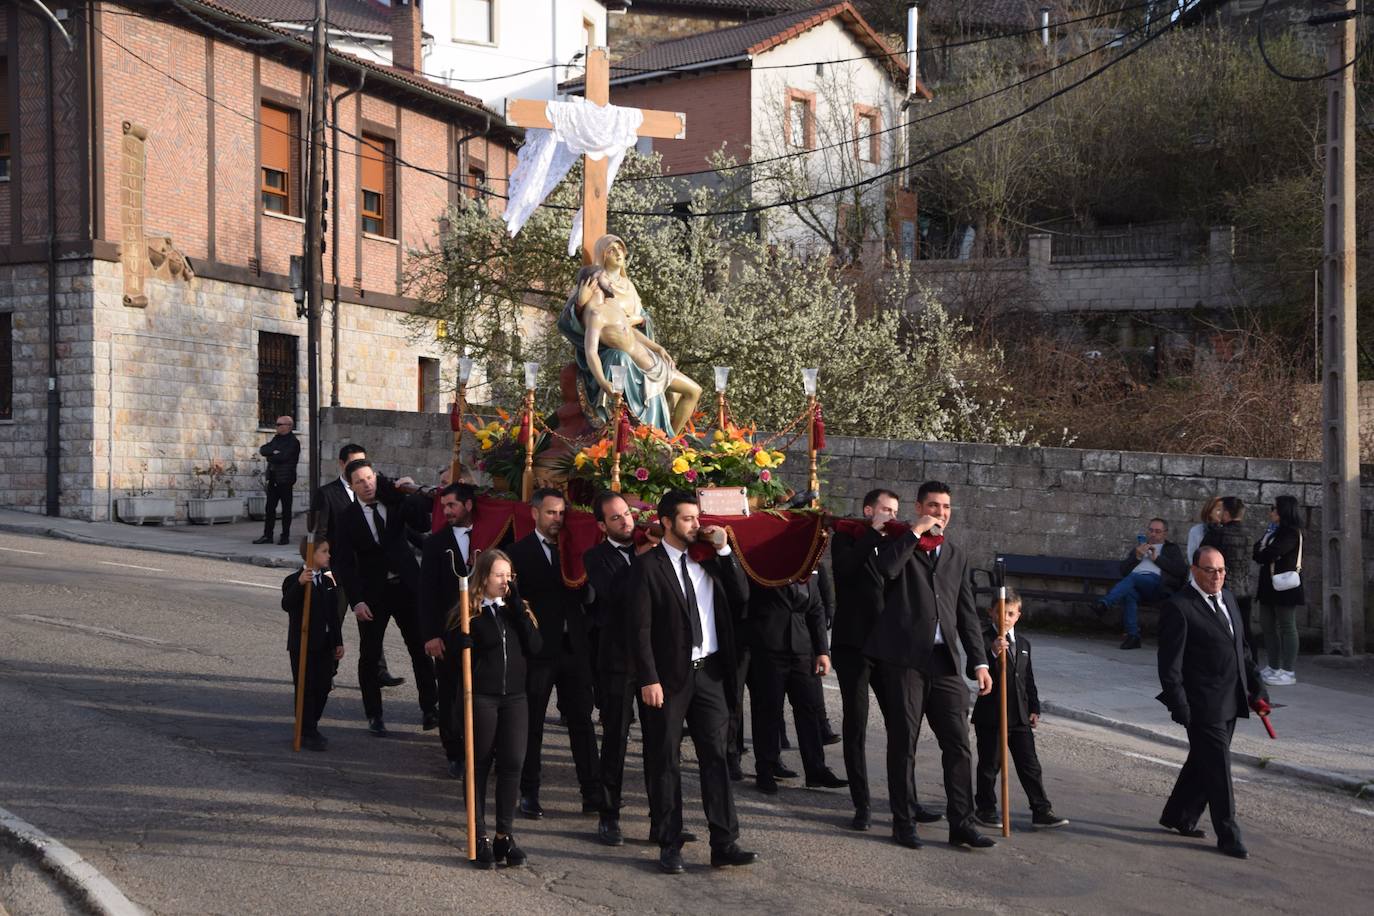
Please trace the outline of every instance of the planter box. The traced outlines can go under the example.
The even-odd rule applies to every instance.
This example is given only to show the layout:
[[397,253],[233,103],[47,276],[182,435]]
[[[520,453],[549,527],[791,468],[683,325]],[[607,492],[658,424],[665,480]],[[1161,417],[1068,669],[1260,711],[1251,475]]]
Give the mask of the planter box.
[[253,520],[264,520],[266,515],[266,497],[263,493],[256,495],[251,495],[247,497],[247,509],[248,517]]
[[134,496],[116,498],[116,513],[119,520],[129,524],[140,525],[148,523],[172,524],[176,514],[175,500],[169,497]]
[[187,519],[191,524],[211,525],[222,522],[231,523],[237,521],[244,512],[244,500],[240,497],[218,497],[214,498],[188,498],[187,503]]

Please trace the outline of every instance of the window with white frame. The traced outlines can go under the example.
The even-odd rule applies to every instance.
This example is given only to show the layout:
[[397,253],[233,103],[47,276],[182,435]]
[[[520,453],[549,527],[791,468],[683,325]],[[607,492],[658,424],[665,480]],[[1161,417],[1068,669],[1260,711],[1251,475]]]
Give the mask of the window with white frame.
[[495,18],[496,14],[496,0],[455,0],[453,7],[453,34],[455,40],[491,44],[496,42]]

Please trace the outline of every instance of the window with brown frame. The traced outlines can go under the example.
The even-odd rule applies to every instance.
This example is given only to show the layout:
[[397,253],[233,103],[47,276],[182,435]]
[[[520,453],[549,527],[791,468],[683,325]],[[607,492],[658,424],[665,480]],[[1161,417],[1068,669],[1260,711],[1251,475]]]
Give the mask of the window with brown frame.
[[879,161],[880,153],[880,117],[877,109],[868,106],[855,104],[855,155],[860,162],[875,163]]
[[13,313],[0,313],[0,420],[13,420]]
[[417,372],[417,411],[422,412],[438,412],[440,408],[441,363],[439,359],[424,357],[418,357]]
[[298,396],[298,340],[295,335],[258,331],[258,398],[260,427],[273,428],[277,417],[285,415],[297,416]]
[[298,147],[297,138],[299,134],[299,113],[263,102],[260,113],[260,144],[261,166],[260,192],[263,211],[294,216],[300,216],[299,195],[297,186],[298,162],[295,152]]
[[9,181],[11,168],[10,113],[9,82],[8,59],[0,56],[0,181]]
[[814,94],[788,88],[786,98],[785,129],[786,134],[785,141],[788,147],[799,149],[810,149],[814,146],[815,124],[815,98]]
[[469,165],[468,176],[466,183],[465,191],[470,198],[477,199],[484,197],[487,192],[487,173],[484,167]]
[[392,190],[394,186],[394,142],[375,135],[364,134],[361,150],[360,214],[362,232],[394,239]]

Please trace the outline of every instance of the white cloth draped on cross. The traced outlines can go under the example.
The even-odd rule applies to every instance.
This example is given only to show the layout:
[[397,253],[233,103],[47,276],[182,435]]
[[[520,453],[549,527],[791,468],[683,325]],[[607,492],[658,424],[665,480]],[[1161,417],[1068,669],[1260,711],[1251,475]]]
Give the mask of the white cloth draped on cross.
[[[574,98],[567,101],[549,101],[545,112],[553,129],[532,128],[527,131],[525,143],[518,152],[517,165],[510,177],[509,196],[503,217],[513,238],[540,205],[566,175],[580,155],[592,160],[608,159],[607,192],[613,183],[626,152],[636,145],[644,114],[640,109],[596,105],[582,98]],[[569,256],[578,252],[582,238],[583,211],[580,207],[573,219],[568,249]]]

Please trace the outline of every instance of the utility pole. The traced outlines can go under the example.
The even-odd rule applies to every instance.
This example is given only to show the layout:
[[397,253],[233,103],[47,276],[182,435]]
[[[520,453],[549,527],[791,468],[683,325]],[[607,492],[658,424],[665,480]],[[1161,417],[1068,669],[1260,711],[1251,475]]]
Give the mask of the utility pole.
[[[304,266],[306,281],[307,335],[309,495],[311,502],[320,485],[320,440],[319,419],[321,318],[324,298],[323,254],[328,205],[325,194],[324,165],[325,143],[325,104],[328,87],[326,33],[327,0],[315,0],[315,14],[311,76]],[[307,517],[307,530],[314,536],[317,520],[312,506]]]
[[1327,68],[1334,74],[1325,81],[1327,113],[1325,163],[1322,352],[1322,561],[1323,652],[1350,656],[1365,652],[1365,620],[1362,553],[1357,384],[1355,214],[1355,98],[1353,61],[1356,48],[1357,0],[1344,0],[1344,9],[1319,17],[1332,29]]

